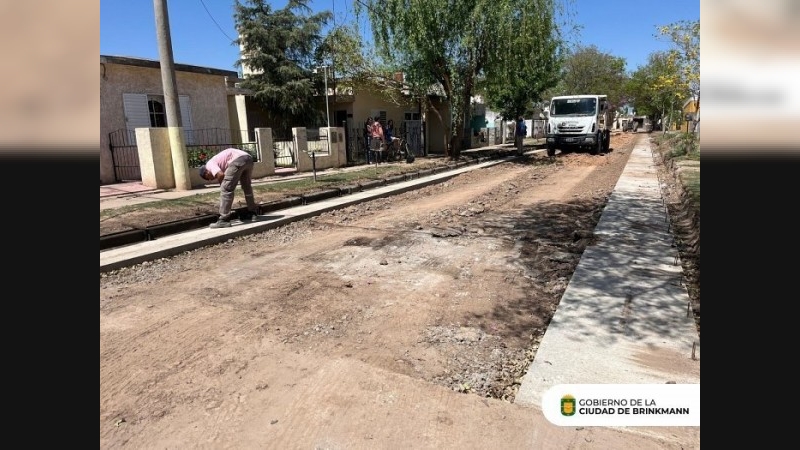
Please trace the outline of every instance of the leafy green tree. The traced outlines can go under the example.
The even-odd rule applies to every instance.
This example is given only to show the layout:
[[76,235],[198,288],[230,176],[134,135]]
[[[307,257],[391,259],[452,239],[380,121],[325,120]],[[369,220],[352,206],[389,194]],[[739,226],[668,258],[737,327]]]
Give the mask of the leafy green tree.
[[667,25],[659,27],[657,37],[668,38],[674,47],[669,51],[670,62],[679,68],[677,75],[673,81],[677,85],[682,85],[688,95],[696,101],[698,120],[699,122],[700,100],[700,25],[699,21],[680,21]]
[[356,80],[361,78],[372,70],[368,54],[369,50],[365,45],[358,30],[352,24],[336,25],[322,41],[321,45],[316,49],[315,56],[316,60],[332,68],[333,76],[350,80]]
[[284,8],[276,10],[265,0],[249,0],[245,3],[236,0],[234,16],[239,36],[235,43],[241,47],[241,57],[236,64],[244,70],[243,88],[252,89],[255,98],[263,107],[267,114],[268,123],[279,130],[286,131],[293,126],[322,122],[319,112],[314,106],[314,95],[322,90],[319,77],[313,77],[312,70],[315,65],[315,54],[322,41],[321,29],[333,17],[329,11],[312,14],[307,0],[289,0]]
[[359,31],[351,23],[335,27],[324,40],[317,53],[317,59],[333,67],[340,90],[356,92],[362,90],[369,90],[381,95],[385,99],[396,104],[407,104],[414,99],[409,89],[409,84],[398,78],[394,75],[405,70],[385,62],[376,54],[374,46],[364,41]]
[[547,91],[547,96],[589,94],[605,94],[613,108],[618,108],[629,102],[625,85],[628,80],[625,59],[601,51],[594,45],[578,45],[564,57],[564,62],[560,80],[555,87]]
[[492,67],[491,71],[486,71],[484,79],[480,80],[479,85],[485,95],[488,106],[497,111],[504,119],[512,120],[521,115],[526,115],[533,110],[534,104],[541,102],[543,92],[557,84],[563,62],[563,42],[554,15],[558,9],[529,4],[534,7],[524,9],[518,14],[513,14],[506,23],[513,37],[509,42],[505,53],[495,53],[487,66]]
[[632,75],[626,87],[630,98],[630,102],[635,108],[638,114],[648,116],[655,120],[661,119],[664,131],[679,117],[682,104],[687,95],[685,85],[680,82],[680,69],[669,52],[654,52],[649,55],[647,64],[636,70]]
[[[437,94],[446,99],[450,107],[452,130],[447,130],[445,140],[449,136],[450,156],[458,159],[464,140],[466,126],[471,115],[471,102],[480,78],[485,79],[487,91],[497,95],[499,103],[506,104],[509,111],[520,107],[520,100],[508,92],[525,83],[518,80],[520,73],[541,85],[548,85],[546,78],[530,76],[537,70],[547,71],[547,63],[517,72],[526,62],[535,63],[541,55],[535,54],[533,60],[523,61],[538,49],[539,53],[555,50],[559,42],[554,43],[552,22],[555,15],[556,0],[527,0],[523,2],[507,0],[361,0],[357,3],[365,8],[373,29],[377,53],[391,65],[403,68],[412,87],[426,99]],[[447,124],[439,110],[434,110],[446,128]],[[501,82],[510,83],[508,90],[502,89]]]

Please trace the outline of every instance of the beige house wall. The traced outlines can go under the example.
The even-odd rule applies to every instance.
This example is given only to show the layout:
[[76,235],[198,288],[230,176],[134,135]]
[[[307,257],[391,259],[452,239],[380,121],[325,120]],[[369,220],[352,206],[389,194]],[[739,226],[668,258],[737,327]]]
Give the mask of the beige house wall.
[[[123,103],[123,93],[130,93],[156,95],[164,95],[160,69],[156,67],[148,67],[110,62],[101,62],[101,74],[100,97],[100,183],[111,183],[115,181],[113,164],[109,144],[109,133],[126,128],[125,113]],[[176,70],[175,75],[178,94],[189,96],[190,102],[192,128],[196,130],[211,128],[231,129],[235,122],[231,120],[229,112],[230,104],[224,75],[209,73],[200,73]],[[187,119],[182,118],[185,130]]]
[[[426,153],[445,154],[445,128],[436,113],[431,110],[421,110],[417,102],[413,101],[406,102],[399,105],[388,100],[379,93],[371,90],[364,89],[356,91],[355,95],[347,95],[339,96],[344,100],[331,103],[332,126],[335,119],[335,111],[344,110],[348,113],[348,126],[361,130],[367,117],[371,117],[375,111],[386,111],[386,120],[393,119],[398,134],[400,130],[400,126],[405,117],[405,113],[421,113],[421,118],[426,123],[424,141],[427,148]],[[434,106],[439,109],[445,125],[450,126],[450,112],[447,102],[434,100]],[[336,126],[342,126],[337,121]]]
[[[375,111],[386,111],[386,120],[393,120],[397,128],[403,120],[406,112],[415,113],[419,112],[419,107],[416,102],[403,102],[398,105],[388,100],[378,92],[367,89],[357,90],[354,97],[356,99],[351,103],[352,107],[348,112],[353,114],[352,118],[355,126],[359,127],[364,124],[365,120],[373,115]],[[336,110],[344,109],[337,103]],[[335,116],[332,111],[332,116]]]

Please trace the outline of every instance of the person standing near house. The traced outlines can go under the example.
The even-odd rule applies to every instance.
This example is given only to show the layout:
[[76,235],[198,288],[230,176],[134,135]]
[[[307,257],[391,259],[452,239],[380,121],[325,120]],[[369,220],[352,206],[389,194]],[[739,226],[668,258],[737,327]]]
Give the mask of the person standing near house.
[[[386,150],[388,154],[390,148],[394,145],[393,139],[394,133],[394,123],[392,119],[389,119],[386,124],[386,126],[384,129],[384,136],[386,144]],[[384,155],[384,161],[388,161],[388,155]]]
[[523,140],[527,133],[527,127],[524,120],[523,115],[519,115],[517,120],[515,134],[515,144],[519,155],[523,155]]
[[229,148],[222,151],[210,159],[198,171],[203,180],[220,182],[220,203],[219,210],[220,216],[217,222],[211,224],[209,228],[219,228],[230,227],[231,214],[235,188],[241,181],[241,187],[244,193],[248,209],[248,213],[241,220],[249,220],[259,213],[259,208],[255,201],[252,186],[252,173],[254,165],[253,157],[248,153],[242,150],[234,148]]
[[374,154],[374,158],[375,162],[380,162],[381,157],[381,146],[384,141],[384,135],[383,126],[378,118],[374,118],[370,130],[371,139],[370,142],[370,146]]
[[363,130],[365,146],[365,153],[366,163],[369,164],[371,163],[371,145],[370,147],[371,136],[372,118],[368,116],[364,123],[364,128]]

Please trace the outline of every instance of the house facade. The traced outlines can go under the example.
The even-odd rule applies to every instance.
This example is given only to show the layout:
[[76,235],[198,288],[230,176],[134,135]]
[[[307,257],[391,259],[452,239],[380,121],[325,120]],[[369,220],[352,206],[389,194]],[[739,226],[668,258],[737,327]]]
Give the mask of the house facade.
[[[406,138],[412,151],[418,156],[441,153],[445,151],[443,136],[450,120],[450,113],[446,102],[442,102],[435,97],[431,99],[434,107],[438,109],[444,120],[444,125],[432,110],[425,109],[420,102],[408,97],[399,96],[399,101],[393,101],[377,89],[363,86],[354,87],[346,83],[340,83],[334,86],[329,86],[328,95],[328,105],[331,117],[331,126],[342,127],[346,130],[350,160],[360,160],[365,148],[364,133],[365,122],[368,117],[377,118],[384,126],[391,119],[395,125],[394,136]],[[325,96],[319,96],[317,108],[326,111]]]
[[[100,185],[142,179],[136,135],[136,128],[168,127],[160,61],[142,58],[100,55],[101,80],[100,91]],[[316,97],[316,107],[321,111],[330,110],[330,126],[345,129],[347,148],[347,165],[365,160],[364,123],[367,117],[376,117],[385,125],[389,119],[394,121],[396,136],[406,138],[412,151],[419,156],[445,153],[447,144],[445,135],[450,126],[451,115],[447,102],[436,96],[431,97],[431,102],[440,114],[424,109],[420,103],[408,97],[393,101],[377,90],[329,80],[328,93]],[[237,87],[241,80],[235,71],[183,64],[174,64],[182,127],[186,146],[229,143],[233,145],[253,142],[256,128],[270,127],[263,109],[247,90]],[[273,136],[275,141],[292,137]],[[209,133],[214,133],[213,142],[209,142]],[[308,124],[296,124],[301,128]]]
[[[421,137],[422,127],[422,112],[418,103],[411,101],[401,101],[397,104],[384,97],[379,91],[363,87],[354,88],[343,86],[336,90],[336,95],[330,97],[331,121],[338,126],[344,126],[347,131],[347,138],[361,148],[366,145],[361,139],[364,133],[365,122],[368,117],[376,118],[385,125],[391,119],[395,126],[394,132],[396,137],[400,137],[401,129]],[[322,99],[322,109],[326,108]]]
[[686,132],[693,131],[697,122],[697,102],[694,98],[690,98],[683,103],[682,110],[682,118],[684,122],[681,127],[681,130]]
[[[104,184],[138,178],[136,170],[127,170],[137,167],[135,133],[136,128],[168,127],[161,72],[160,61],[140,58],[100,55],[101,80],[100,87],[100,183]],[[243,102],[236,97],[247,93],[235,87],[239,75],[234,71],[182,64],[175,64],[175,77],[179,99],[181,119],[187,145],[199,139],[200,130],[223,130],[232,143],[247,140],[246,132],[247,126]]]

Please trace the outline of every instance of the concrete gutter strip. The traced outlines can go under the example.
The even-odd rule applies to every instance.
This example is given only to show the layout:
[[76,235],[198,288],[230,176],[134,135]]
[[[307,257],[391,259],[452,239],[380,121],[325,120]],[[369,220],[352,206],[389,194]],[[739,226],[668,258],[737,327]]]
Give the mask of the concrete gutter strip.
[[385,180],[379,180],[379,185],[372,189],[359,191],[346,196],[337,196],[307,204],[271,212],[267,215],[262,215],[254,222],[234,222],[232,227],[219,229],[201,228],[182,233],[165,236],[159,239],[146,241],[122,247],[108,249],[100,252],[100,272],[106,272],[152,260],[176,255],[180,253],[227,241],[233,238],[261,232],[321,214],[325,212],[376,199],[394,195],[445,181],[467,171],[484,168],[503,163],[515,158],[505,158],[477,164],[473,164],[427,176],[383,186]]

